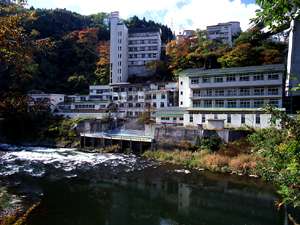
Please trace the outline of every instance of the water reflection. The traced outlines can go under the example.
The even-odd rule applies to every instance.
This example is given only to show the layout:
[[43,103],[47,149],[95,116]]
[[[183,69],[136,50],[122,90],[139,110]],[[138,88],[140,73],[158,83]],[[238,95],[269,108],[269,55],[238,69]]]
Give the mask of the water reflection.
[[226,179],[211,179],[202,175],[195,180],[189,182],[190,176],[176,176],[171,175],[164,177],[159,176],[155,178],[151,177],[146,178],[137,176],[105,178],[100,181],[91,182],[87,184],[86,181],[71,180],[60,182],[44,184],[44,197],[40,206],[34,212],[28,220],[28,225],[51,225],[55,224],[78,225],[144,225],[211,225],[215,224],[222,225],[270,225],[283,224],[282,216],[274,207],[275,196],[268,189],[263,189],[258,185],[248,185],[241,182],[233,182]]

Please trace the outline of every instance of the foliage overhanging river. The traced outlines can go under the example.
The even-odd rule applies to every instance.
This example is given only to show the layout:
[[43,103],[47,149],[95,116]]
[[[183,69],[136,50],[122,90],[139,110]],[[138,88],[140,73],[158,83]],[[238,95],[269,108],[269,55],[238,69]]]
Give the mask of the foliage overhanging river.
[[97,154],[77,152],[72,149],[54,149],[35,147],[18,147],[0,144],[0,186],[6,188],[11,195],[18,196],[21,202],[41,202],[28,216],[26,224],[31,225],[133,225],[234,225],[285,225],[286,216],[283,211],[278,211],[274,204],[277,197],[272,187],[257,179],[217,174],[194,170],[190,171],[171,165],[164,165],[132,155],[112,154]]

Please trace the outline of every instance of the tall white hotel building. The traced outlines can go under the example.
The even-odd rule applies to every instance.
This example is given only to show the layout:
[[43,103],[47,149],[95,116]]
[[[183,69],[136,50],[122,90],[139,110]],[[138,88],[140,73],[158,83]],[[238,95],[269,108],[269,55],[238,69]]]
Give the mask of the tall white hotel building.
[[128,29],[124,23],[119,17],[119,12],[112,12],[110,18],[110,84],[118,84],[127,82],[129,76],[134,76],[143,77],[151,75],[151,71],[147,68],[146,64],[149,62],[155,61],[160,59],[161,49],[161,33],[160,29],[147,28],[139,29]]

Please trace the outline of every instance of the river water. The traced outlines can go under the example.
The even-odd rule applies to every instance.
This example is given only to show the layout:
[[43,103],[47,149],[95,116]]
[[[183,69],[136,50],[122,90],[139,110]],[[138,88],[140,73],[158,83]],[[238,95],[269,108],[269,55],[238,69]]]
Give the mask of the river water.
[[[284,225],[285,213],[276,209],[273,203],[278,199],[273,188],[257,179],[217,174],[195,170],[191,171],[171,165],[164,165],[132,155],[114,154],[97,154],[77,152],[72,149],[54,149],[35,147],[22,147],[0,144],[0,185],[6,189],[16,204],[24,203],[29,205],[36,202],[41,202],[29,215],[26,221],[26,225],[183,225]],[[0,205],[0,209],[5,210],[12,205],[6,204],[6,209]]]

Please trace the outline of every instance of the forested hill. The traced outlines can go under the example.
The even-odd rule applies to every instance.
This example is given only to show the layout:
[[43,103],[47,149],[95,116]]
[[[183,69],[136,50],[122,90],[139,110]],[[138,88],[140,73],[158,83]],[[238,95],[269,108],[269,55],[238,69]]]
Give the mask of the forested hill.
[[[0,90],[3,92],[20,90],[23,94],[30,90],[38,90],[46,92],[63,93],[71,94],[78,93],[84,94],[88,92],[88,86],[91,84],[107,84],[109,80],[109,41],[110,37],[109,26],[109,14],[101,12],[93,15],[85,16],[63,9],[36,9],[32,8],[28,9],[14,5],[5,5],[0,3],[0,18],[2,23],[0,28],[4,30],[11,30],[18,29],[19,33],[8,32],[6,35],[7,40],[3,39],[0,45],[6,49],[5,53],[11,52],[11,54],[3,55],[3,59],[0,65]],[[137,28],[141,26],[148,27],[155,27],[162,29],[162,39],[166,42],[173,39],[173,34],[170,28],[164,25],[134,17],[125,22],[132,28]],[[9,40],[20,40],[21,36],[24,40],[20,45],[13,46],[7,45]],[[18,60],[14,58],[15,64],[8,58],[16,53],[27,55]],[[10,20],[16,20],[13,25]],[[18,12],[17,16],[13,13]]]
[[[63,9],[56,9],[52,10],[32,8],[28,9],[15,5],[4,5],[0,3],[0,96],[10,91],[24,94],[31,90],[38,90],[46,92],[73,94],[87,94],[89,85],[98,84],[109,84],[109,25],[107,12],[86,16]],[[255,27],[242,33],[236,38],[232,47],[208,39],[205,31],[197,30],[195,38],[178,41],[174,40],[173,34],[170,28],[165,25],[134,16],[125,21],[129,28],[160,28],[162,32],[162,39],[166,46],[166,51],[162,53],[162,60],[147,65],[156,71],[152,78],[160,81],[174,79],[177,71],[187,68],[195,68],[204,67],[208,69],[213,68],[246,66],[281,63],[285,61],[287,49],[286,43],[278,43],[270,41],[261,28]]]

